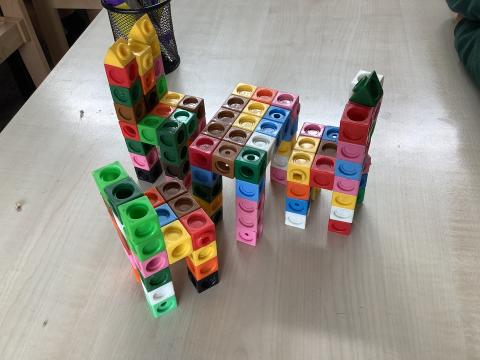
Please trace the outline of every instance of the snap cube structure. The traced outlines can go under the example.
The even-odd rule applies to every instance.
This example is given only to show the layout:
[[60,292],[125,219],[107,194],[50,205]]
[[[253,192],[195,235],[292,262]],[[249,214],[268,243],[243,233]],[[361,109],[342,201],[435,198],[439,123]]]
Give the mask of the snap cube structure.
[[205,108],[203,99],[197,97],[170,91],[168,89],[162,61],[160,43],[148,15],[144,15],[135,24],[129,33],[127,40],[120,38],[108,49],[104,59],[105,69],[119,125],[138,178],[153,184],[162,173],[162,164],[166,175],[182,179],[187,186],[190,180],[190,170],[187,155],[187,147],[205,126]]
[[169,266],[186,258],[188,276],[199,293],[219,283],[215,225],[187,191],[180,180],[168,178],[159,185],[143,192],[131,177],[129,177],[120,163],[115,162],[95,170],[92,174],[118,235],[123,248],[139,281],[142,285],[148,304],[154,317],[165,314],[178,307]]
[[383,96],[383,76],[377,76],[376,72],[360,71],[352,82],[352,93],[340,119],[340,127],[328,126],[315,123],[304,123],[288,160],[285,219],[285,224],[304,229],[309,210],[311,198],[321,189],[332,190],[332,195],[330,217],[328,224],[328,231],[344,235],[350,234],[356,205],[363,201],[371,159],[368,154]]

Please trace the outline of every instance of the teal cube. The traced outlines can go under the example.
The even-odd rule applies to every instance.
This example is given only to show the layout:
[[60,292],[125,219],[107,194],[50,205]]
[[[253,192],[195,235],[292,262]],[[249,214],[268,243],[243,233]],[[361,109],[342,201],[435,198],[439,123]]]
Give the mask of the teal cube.
[[121,164],[117,161],[112,163],[95,170],[91,173],[93,177],[98,189],[105,201],[108,199],[105,192],[105,188],[110,185],[129,177],[127,173]]
[[107,201],[111,207],[116,216],[122,221],[118,210],[119,206],[144,195],[142,191],[136,183],[132,178],[128,177],[106,187],[105,192],[107,197]]
[[131,107],[143,96],[141,85],[139,79],[132,84],[130,88],[126,88],[118,86],[111,85],[110,88],[113,100],[115,103]]
[[242,149],[235,160],[234,164],[235,176],[238,179],[246,181],[255,184],[259,184],[261,180],[265,175],[267,163],[267,155],[266,151],[259,149],[246,146],[242,148]]
[[195,113],[185,110],[181,109],[177,109],[171,114],[170,118],[185,124],[185,125],[187,129],[187,136],[188,138],[195,133],[197,129],[198,123],[197,115]]
[[161,126],[166,120],[166,119],[154,114],[148,114],[137,124],[139,135],[141,141],[148,144],[158,146],[159,144],[158,132]]

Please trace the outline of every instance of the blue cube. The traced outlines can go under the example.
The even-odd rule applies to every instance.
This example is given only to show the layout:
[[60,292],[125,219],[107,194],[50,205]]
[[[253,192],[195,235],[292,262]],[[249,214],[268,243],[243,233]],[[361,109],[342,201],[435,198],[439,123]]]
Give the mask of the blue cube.
[[192,166],[191,165],[192,182],[198,183],[202,185],[204,185],[211,188],[215,184],[217,180],[220,175],[217,174],[212,172],[198,167]]
[[367,183],[368,175],[368,173],[364,173],[366,174],[363,174],[361,178],[359,187],[361,188],[365,188]]
[[339,132],[339,128],[334,126],[326,126],[324,129],[321,140],[325,140],[330,141],[337,143],[338,141]]
[[259,202],[263,193],[265,189],[265,176],[259,184],[255,184],[241,180],[235,178],[236,196],[248,200]]
[[362,165],[357,163],[351,162],[349,161],[336,159],[335,164],[335,177],[341,177],[353,180],[360,181],[362,174]]
[[167,205],[169,204],[164,204],[154,209],[156,211],[159,221],[161,227],[162,227],[178,219],[172,209]]
[[286,197],[286,211],[302,215],[307,215],[309,208],[310,201],[308,200],[304,200]]
[[282,124],[279,123],[274,121],[263,118],[259,123],[255,129],[255,132],[261,133],[275,138],[277,143],[280,141],[281,137]]

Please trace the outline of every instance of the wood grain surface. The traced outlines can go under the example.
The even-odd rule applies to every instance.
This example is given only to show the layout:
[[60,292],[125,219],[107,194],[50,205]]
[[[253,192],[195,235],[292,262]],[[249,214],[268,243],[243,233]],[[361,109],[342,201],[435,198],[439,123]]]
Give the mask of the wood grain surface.
[[199,296],[188,281],[183,263],[172,267],[179,308],[162,319],[151,318],[140,286],[134,280],[89,171],[118,159],[134,174],[117,124],[103,69],[103,53],[112,40],[106,13],[102,12],[0,135],[0,359],[234,359],[480,359],[480,118],[480,94],[464,71],[453,48],[453,24],[445,2],[436,0],[247,1],[197,1],[177,0],[172,2],[176,37],[182,62],[178,70],[168,77],[170,88],[206,98],[207,116],[211,116],[239,80],[293,91],[301,95],[301,120],[337,125],[347,97],[349,83],[359,68],[375,69],[386,76],[384,100],[371,150],[373,160],[364,206],[357,212],[352,236],[344,238],[326,233],[330,194],[324,191],[310,213],[306,231],[283,226],[284,195],[281,187],[268,184],[264,237],[255,249],[236,243],[234,236],[234,182],[224,181],[224,221],[217,228],[222,283]]

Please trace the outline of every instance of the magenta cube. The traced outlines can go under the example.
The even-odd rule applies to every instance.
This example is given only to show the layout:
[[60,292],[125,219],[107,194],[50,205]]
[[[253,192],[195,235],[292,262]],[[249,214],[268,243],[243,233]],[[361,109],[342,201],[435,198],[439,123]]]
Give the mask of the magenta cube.
[[299,96],[291,93],[283,92],[279,91],[275,97],[271,105],[280,107],[288,110],[292,112],[293,116],[293,117],[297,117],[299,109]]
[[338,141],[337,148],[337,153],[336,158],[339,159],[361,164],[364,162],[366,151],[366,147],[362,145],[356,144],[340,141]]
[[300,132],[300,136],[307,136],[321,139],[324,131],[325,125],[314,123],[305,122],[302,127]]
[[166,251],[162,251],[156,255],[142,262],[137,257],[133,255],[135,259],[137,269],[138,269],[144,278],[148,277],[161,270],[169,266],[168,258]]
[[136,168],[140,168],[148,171],[155,165],[159,158],[158,157],[158,152],[156,148],[157,147],[153,147],[147,155],[148,156],[138,155],[140,154],[129,153],[131,159],[133,164]]
[[287,185],[287,171],[283,169],[276,168],[272,166],[270,168],[270,177],[271,181],[273,181],[282,185],[285,186]]
[[358,181],[345,178],[341,177],[336,177],[335,176],[334,181],[333,191],[336,192],[357,196],[359,190],[359,186],[360,182]]

